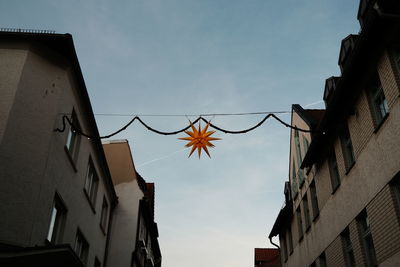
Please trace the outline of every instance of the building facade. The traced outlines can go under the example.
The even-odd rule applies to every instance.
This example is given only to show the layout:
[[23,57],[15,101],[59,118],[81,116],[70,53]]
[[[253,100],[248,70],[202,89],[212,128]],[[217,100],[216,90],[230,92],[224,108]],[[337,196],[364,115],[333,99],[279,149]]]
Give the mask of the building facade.
[[1,181],[0,194],[0,244],[17,258],[23,247],[25,252],[34,247],[32,255],[43,253],[44,250],[51,250],[56,244],[69,244],[84,265],[91,266],[100,266],[104,261],[108,243],[109,221],[113,207],[117,204],[117,199],[100,140],[84,138],[68,126],[62,133],[54,130],[62,127],[62,114],[70,114],[75,125],[79,125],[80,129],[94,136],[98,136],[98,131],[70,35],[14,33],[0,32],[0,78],[1,82],[0,127],[0,177]]
[[292,130],[290,143],[289,180],[285,185],[285,205],[280,212],[270,233],[270,238],[279,235],[282,266],[400,266],[400,94],[400,3],[396,1],[367,1],[361,0],[357,17],[361,25],[360,34],[350,35],[342,41],[339,58],[341,76],[327,78],[324,91],[325,111],[305,110],[295,104],[293,108],[292,126],[311,131],[310,133]]
[[113,266],[121,265],[119,266],[146,267],[157,267],[161,266],[161,254],[158,241],[158,230],[157,225],[154,221],[154,183],[147,183],[136,171],[128,140],[104,141],[103,146],[111,173],[116,192],[119,198],[119,203],[115,210],[112,222],[111,239],[109,250],[108,265]]
[[[118,171],[129,174],[124,179],[134,178],[141,181],[144,188],[138,188],[138,181],[133,189],[133,194],[139,196],[131,210],[127,206],[126,197],[132,193],[122,180],[115,183],[115,169],[110,170],[100,138],[88,95],[75,51],[71,35],[40,32],[19,32],[0,32],[0,213],[0,266],[126,266],[161,266],[161,254],[158,246],[156,226],[154,222],[154,207],[147,203],[154,203],[154,184],[148,184],[141,178],[137,178],[132,161]],[[131,228],[134,234],[141,229],[137,222],[147,212],[153,215],[151,223],[144,226],[152,230],[151,251],[153,265],[132,265],[132,255],[139,243],[131,236],[118,233],[118,222],[124,220],[133,225],[125,225],[125,229]],[[67,123],[63,116],[68,116],[74,127]],[[130,213],[123,215],[122,209]],[[89,139],[80,133],[88,134]]]

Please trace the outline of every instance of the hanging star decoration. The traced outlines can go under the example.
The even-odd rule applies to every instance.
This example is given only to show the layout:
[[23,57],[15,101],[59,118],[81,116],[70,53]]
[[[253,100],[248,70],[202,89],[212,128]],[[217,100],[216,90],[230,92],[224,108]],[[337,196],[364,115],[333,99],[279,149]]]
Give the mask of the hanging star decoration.
[[209,141],[220,140],[222,139],[220,138],[210,137],[211,135],[215,133],[215,131],[207,131],[210,124],[210,122],[208,122],[206,126],[202,130],[199,122],[199,125],[197,130],[195,126],[194,126],[190,120],[189,120],[192,131],[188,130],[184,132],[190,137],[179,138],[177,139],[189,141],[190,142],[185,145],[187,147],[192,147],[191,151],[188,157],[190,157],[197,148],[199,159],[201,155],[201,151],[204,150],[209,157],[211,158],[207,147],[214,147],[214,145]]

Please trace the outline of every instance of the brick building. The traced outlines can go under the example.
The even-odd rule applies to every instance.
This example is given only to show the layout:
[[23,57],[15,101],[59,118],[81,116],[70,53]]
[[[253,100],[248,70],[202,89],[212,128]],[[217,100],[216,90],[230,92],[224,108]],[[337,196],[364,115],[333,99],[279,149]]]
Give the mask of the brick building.
[[290,139],[289,182],[285,183],[285,205],[281,210],[270,233],[269,238],[279,235],[282,266],[400,266],[400,91],[400,2],[391,0],[373,1],[361,0],[357,17],[361,26],[360,34],[347,36],[342,42],[339,57],[341,77],[331,77],[326,80],[324,94],[326,110],[306,110],[297,105],[293,106],[292,125],[302,129],[311,130],[311,133],[292,130]]

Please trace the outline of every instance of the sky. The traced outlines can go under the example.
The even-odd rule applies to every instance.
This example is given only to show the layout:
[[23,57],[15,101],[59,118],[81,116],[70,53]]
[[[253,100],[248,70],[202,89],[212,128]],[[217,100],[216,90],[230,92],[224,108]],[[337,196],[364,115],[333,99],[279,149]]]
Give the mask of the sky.
[[[117,1],[103,0],[70,1],[49,0],[0,1],[0,27],[54,30],[58,33],[71,33],[95,114],[173,114],[188,115],[177,117],[143,116],[143,120],[154,128],[165,131],[178,130],[188,125],[188,119],[196,119],[195,114],[273,111],[290,111],[293,103],[309,108],[323,108],[322,97],[326,77],[340,75],[338,59],[341,40],[349,34],[358,32],[360,27],[356,18],[359,1],[349,0],[124,0]],[[137,123],[112,138],[129,140],[137,171],[149,182],[154,182],[156,187],[155,217],[159,228],[159,239],[164,267],[254,266],[254,247],[272,247],[267,237],[284,202],[283,188],[288,176],[289,142],[289,129],[269,119],[265,124],[253,131],[242,135],[231,135],[218,132],[213,136],[221,138],[210,151],[212,157],[188,157],[189,151],[184,148],[185,142],[177,139],[186,135],[166,136],[154,134]],[[208,117],[215,124],[227,129],[238,130],[251,127],[262,119],[262,115],[248,116],[216,116]],[[132,117],[95,115],[101,136],[122,127]],[[280,118],[290,123],[290,114],[282,114]]]

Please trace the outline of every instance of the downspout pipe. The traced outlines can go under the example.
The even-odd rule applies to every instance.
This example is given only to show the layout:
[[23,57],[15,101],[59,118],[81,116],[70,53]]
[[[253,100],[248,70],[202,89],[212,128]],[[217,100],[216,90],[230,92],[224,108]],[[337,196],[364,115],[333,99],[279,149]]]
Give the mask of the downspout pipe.
[[280,248],[277,244],[273,242],[272,238],[274,237],[270,236],[269,239],[271,244],[278,248],[279,251],[280,249]]

